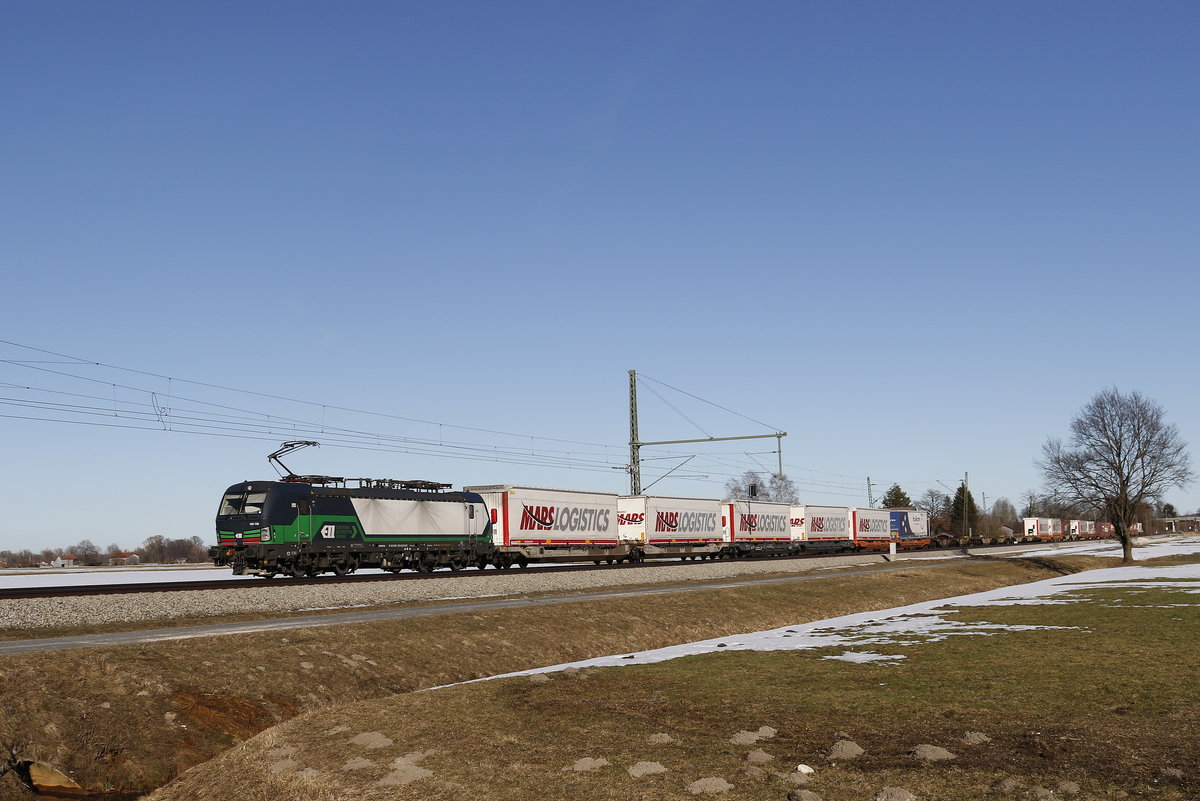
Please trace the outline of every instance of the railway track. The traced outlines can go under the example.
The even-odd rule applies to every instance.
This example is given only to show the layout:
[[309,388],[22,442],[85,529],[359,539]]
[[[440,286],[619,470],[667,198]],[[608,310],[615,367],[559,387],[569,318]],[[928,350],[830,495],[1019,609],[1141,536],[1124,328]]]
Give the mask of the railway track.
[[[396,573],[375,573],[340,577],[329,575],[312,578],[245,579],[240,581],[225,579],[217,580],[81,585],[68,585],[49,587],[0,588],[0,601],[27,598],[76,597],[121,594],[134,594],[223,589],[318,586],[328,586],[341,583],[377,582],[476,577],[480,572],[509,574],[531,569],[514,567],[506,570],[491,569],[484,571],[473,569],[458,571],[441,570],[431,573],[408,572]],[[684,560],[651,560],[645,562],[614,565],[577,564],[535,568],[538,573],[559,573],[598,570],[633,569],[688,564]],[[841,556],[860,556],[887,553],[876,551],[861,551],[838,554],[825,552],[814,552],[797,555],[762,557],[753,557],[754,561],[790,561]],[[899,551],[901,555],[931,554],[963,551],[961,547],[954,547]],[[971,550],[1012,547],[1001,545],[971,546]]]
[[[688,563],[676,560],[653,560],[639,563],[607,564],[595,565],[588,563],[529,568],[514,567],[503,570],[492,568],[483,571],[473,568],[460,571],[441,570],[431,573],[416,572],[355,574],[342,577],[327,575],[311,578],[287,578],[231,580],[227,579],[213,580],[166,582],[148,582],[116,584],[68,585],[49,587],[0,588],[0,600],[27,598],[69,597],[243,588],[326,586],[342,583],[377,582],[476,577],[482,573],[512,574],[521,572],[554,573],[622,569],[635,569]],[[794,556],[758,557],[754,561],[797,560],[836,556],[828,553],[808,553]]]

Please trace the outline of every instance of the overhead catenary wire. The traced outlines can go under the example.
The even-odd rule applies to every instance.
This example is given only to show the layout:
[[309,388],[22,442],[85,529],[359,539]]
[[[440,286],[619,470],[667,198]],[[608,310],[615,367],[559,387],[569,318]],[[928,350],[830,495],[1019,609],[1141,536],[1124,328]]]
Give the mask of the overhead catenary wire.
[[[13,391],[0,398],[1,418],[117,429],[155,431],[270,442],[285,438],[317,438],[332,448],[410,454],[417,456],[602,473],[624,468],[623,445],[521,433],[378,412],[172,376],[74,356],[1,339],[0,343],[56,357],[52,359],[0,358],[0,364],[42,375],[59,387],[3,380],[0,385]],[[758,466],[746,452],[698,453],[671,449],[663,459],[685,459],[689,469],[647,467],[647,476],[718,485]],[[322,409],[318,420],[273,409],[261,410],[215,398],[180,392],[180,386],[190,386],[221,394],[232,393]],[[428,435],[401,434],[339,424],[328,418],[331,411],[438,427]],[[851,497],[854,486],[813,478],[795,481],[807,493]],[[446,429],[523,440],[523,445],[515,442],[484,442],[472,437],[445,437]],[[766,424],[656,379],[648,380],[760,425]],[[164,381],[166,386],[147,386],[145,382],[124,380],[103,371],[112,371]],[[707,435],[706,430],[648,385],[652,393]],[[63,383],[81,382],[100,391],[70,391]],[[96,368],[102,372],[88,375],[83,368]]]

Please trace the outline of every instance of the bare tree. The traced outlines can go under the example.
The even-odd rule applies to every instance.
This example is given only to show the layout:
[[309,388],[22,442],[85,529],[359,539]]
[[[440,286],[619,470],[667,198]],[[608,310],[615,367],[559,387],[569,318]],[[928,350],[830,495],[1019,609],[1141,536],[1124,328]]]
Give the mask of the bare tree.
[[725,486],[727,497],[735,499],[748,499],[750,495],[750,485],[756,486],[756,500],[795,504],[799,504],[799,494],[794,482],[784,474],[770,474],[766,476],[752,471],[746,471],[739,477],[730,479]]
[[162,535],[152,535],[145,540],[143,544],[143,553],[145,557],[145,561],[153,563],[163,563],[165,560],[165,550],[166,538]]
[[991,515],[994,521],[999,525],[1013,527],[1017,526],[1017,510],[1007,498],[1001,497],[992,504]]
[[1122,545],[1125,563],[1133,561],[1131,529],[1141,507],[1160,497],[1170,487],[1184,488],[1194,477],[1186,444],[1181,438],[1177,427],[1164,421],[1164,411],[1159,404],[1135,391],[1126,395],[1111,387],[1096,394],[1070,423],[1071,441],[1069,446],[1055,438],[1047,439],[1038,465],[1055,500],[1072,506],[1098,508],[1112,525]]
[[100,550],[90,539],[85,539],[72,547],[72,552],[83,565],[95,565],[100,563]]
[[950,499],[948,495],[936,489],[928,489],[914,504],[917,509],[926,513],[931,519],[948,516],[950,507]]

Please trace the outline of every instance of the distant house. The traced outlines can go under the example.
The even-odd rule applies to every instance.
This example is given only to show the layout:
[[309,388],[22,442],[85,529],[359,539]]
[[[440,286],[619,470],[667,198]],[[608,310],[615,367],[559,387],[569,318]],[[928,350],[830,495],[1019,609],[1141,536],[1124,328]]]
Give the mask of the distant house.
[[109,565],[117,566],[124,565],[138,565],[140,562],[140,556],[135,552],[121,552],[114,555],[109,558]]
[[69,554],[64,554],[54,559],[50,564],[53,567],[72,567],[76,566],[77,556]]

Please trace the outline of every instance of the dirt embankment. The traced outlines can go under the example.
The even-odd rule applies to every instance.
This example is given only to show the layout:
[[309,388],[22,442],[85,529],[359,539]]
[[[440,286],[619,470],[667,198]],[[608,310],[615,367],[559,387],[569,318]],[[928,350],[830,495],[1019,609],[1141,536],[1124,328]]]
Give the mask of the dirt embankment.
[[[15,761],[42,761],[63,770],[96,796],[126,797],[150,791],[256,733],[310,710],[539,666],[768,628],[1032,581],[1088,567],[1103,566],[1108,560],[1077,558],[1057,560],[973,560],[892,573],[673,595],[357,625],[320,627],[278,634],[244,635],[6,657],[0,664],[0,681],[6,689],[0,701],[0,745]],[[26,797],[12,772],[0,778],[0,797]]]

